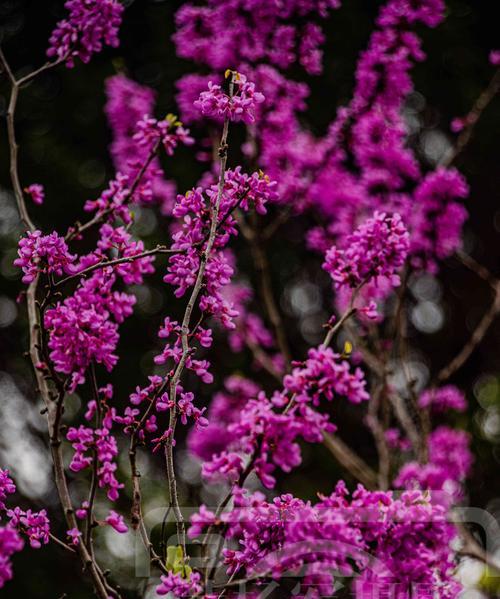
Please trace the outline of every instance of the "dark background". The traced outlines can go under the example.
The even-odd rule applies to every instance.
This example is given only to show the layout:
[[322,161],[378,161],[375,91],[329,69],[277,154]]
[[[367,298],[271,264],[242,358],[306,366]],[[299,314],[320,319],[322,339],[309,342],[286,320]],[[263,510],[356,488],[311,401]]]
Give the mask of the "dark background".
[[[83,202],[97,196],[114,172],[107,150],[111,138],[103,111],[105,78],[122,69],[132,78],[158,90],[157,117],[175,111],[174,82],[184,73],[198,70],[196,66],[177,58],[170,38],[174,30],[173,16],[180,2],[138,0],[127,4],[119,49],[96,55],[88,66],[79,63],[73,71],[60,67],[45,74],[21,92],[17,117],[22,185],[40,181],[46,188],[46,201],[42,207],[30,206],[31,215],[42,231],[63,230],[83,214]],[[47,449],[43,437],[43,422],[37,411],[29,364],[23,356],[27,346],[24,305],[14,303],[22,287],[18,271],[11,267],[20,231],[10,190],[5,124],[2,118],[0,142],[0,366],[0,454],[3,467],[9,467],[21,483],[19,502],[27,507],[50,505],[55,528],[64,535],[47,471],[44,484],[37,464],[45,460]],[[424,143],[448,143],[454,139],[448,128],[451,118],[465,114],[494,73],[487,56],[491,48],[500,47],[496,1],[448,1],[448,18],[438,29],[421,31],[428,60],[414,69],[416,95],[410,97],[408,114],[419,121],[418,130],[411,140],[425,163]],[[466,391],[471,409],[456,422],[473,433],[474,473],[468,485],[469,504],[500,511],[500,478],[497,471],[500,458],[500,322],[494,323],[480,348],[452,381]],[[500,98],[496,98],[484,113],[465,152],[455,161],[472,188],[466,204],[470,217],[465,229],[466,249],[494,273],[499,274],[500,206]],[[339,106],[349,101],[357,55],[366,45],[380,2],[346,0],[326,23],[325,67],[323,76],[306,79],[313,91],[303,120],[316,134],[322,134]],[[442,326],[430,334],[412,325],[408,334],[418,362],[434,373],[460,349],[492,299],[487,285],[452,259],[443,266],[438,283],[432,281],[434,305],[444,317]],[[119,363],[113,376],[118,404],[125,405],[129,392],[151,372],[156,330],[164,315],[181,309],[161,282],[161,265],[159,275],[149,280],[135,317],[122,328]],[[47,40],[56,21],[63,15],[62,2],[0,0],[0,40],[6,56],[18,77],[44,63]],[[295,356],[302,357],[311,341],[306,321],[290,307],[293,291],[305,281],[312,281],[326,294],[327,289],[319,271],[320,258],[307,254],[300,243],[302,223],[292,222],[282,228],[269,249],[277,294],[283,304]],[[15,579],[0,592],[5,597],[58,598],[65,592],[74,599],[92,596],[90,588],[82,588],[79,566],[55,546],[36,551],[28,548],[14,558]],[[339,477],[346,476],[323,447],[304,447],[304,465],[279,482],[276,492],[287,491],[312,499],[317,491],[328,492]],[[339,433],[372,463],[374,450],[359,409],[336,404],[334,420],[339,424]],[[249,372],[249,355],[232,355],[222,339],[213,348],[213,361],[220,376],[211,388],[199,389],[203,402],[221,385],[222,376],[234,371]],[[184,148],[165,163],[167,175],[175,179],[181,192],[195,184],[203,169]],[[145,464],[145,496],[150,505],[165,505],[166,488],[159,461]],[[142,211],[136,230],[149,244],[168,241],[167,221]],[[120,538],[123,546],[108,558],[125,587],[133,572],[129,546]],[[239,267],[253,277],[248,249],[238,241]],[[199,488],[183,484],[184,504],[199,502]],[[3,78],[0,84],[0,113],[5,113],[9,94]],[[185,460],[184,479],[190,479],[190,462],[181,452],[179,461]],[[414,294],[410,314],[425,297]],[[125,514],[130,506],[126,493],[119,506]],[[75,396],[69,415],[78,411],[79,399]],[[104,552],[109,535],[100,544]],[[78,390],[84,399],[87,389]]]

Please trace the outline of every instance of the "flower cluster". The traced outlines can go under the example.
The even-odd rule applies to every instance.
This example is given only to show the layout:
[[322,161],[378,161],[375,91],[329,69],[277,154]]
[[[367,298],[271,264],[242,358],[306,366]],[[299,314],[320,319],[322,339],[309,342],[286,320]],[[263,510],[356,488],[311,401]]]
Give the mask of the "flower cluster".
[[284,392],[293,397],[296,402],[310,402],[317,407],[322,398],[330,401],[337,397],[345,397],[351,402],[357,404],[370,399],[366,389],[366,382],[362,371],[359,367],[351,374],[349,362],[329,348],[320,347],[309,350],[307,360],[303,363],[296,363],[295,367],[292,372],[283,378]]
[[35,280],[36,276],[40,273],[48,275],[62,275],[64,272],[69,273],[73,272],[73,264],[76,257],[70,254],[65,240],[55,232],[48,235],[43,235],[41,231],[36,230],[27,234],[19,242],[18,258],[14,261],[14,265],[20,267],[24,273],[23,282],[28,284]]
[[137,132],[134,134],[133,139],[139,147],[153,148],[156,144],[161,142],[167,155],[171,156],[179,143],[186,145],[192,145],[194,142],[193,138],[189,136],[189,130],[185,129],[175,115],[170,114],[165,119],[160,121],[145,114],[142,119],[137,122],[136,128]]
[[469,473],[473,459],[469,447],[470,440],[468,434],[463,431],[452,429],[446,426],[440,426],[429,435],[428,442],[429,461],[424,465],[417,462],[409,462],[403,465],[394,482],[397,487],[408,489],[417,489],[439,491],[433,495],[443,505],[449,506],[461,499],[462,495],[462,484]]
[[373,217],[365,222],[351,235],[347,238],[344,249],[339,249],[335,246],[331,247],[326,254],[324,268],[331,276],[337,289],[345,287],[355,289],[372,281],[376,283],[378,278],[386,279],[394,286],[399,285],[399,277],[396,273],[403,265],[407,255],[409,246],[409,235],[398,214],[391,216],[376,212]]
[[[82,281],[73,294],[46,311],[44,323],[49,333],[48,347],[56,371],[71,376],[70,388],[74,389],[85,380],[84,375],[91,362],[102,364],[111,372],[118,359],[114,352],[119,339],[118,326],[131,314],[136,297],[113,289],[118,277],[126,284],[141,284],[144,275],[153,272],[153,256],[147,256],[142,258],[96,270],[87,279]],[[107,252],[112,251],[120,257],[132,257],[142,252],[144,248],[143,243],[134,241],[131,236],[123,227],[113,228],[108,223],[101,227],[96,251],[81,258],[75,270],[79,272],[90,266],[94,266],[107,259]]]
[[307,72],[315,74],[321,71],[321,51],[319,47],[323,40],[323,34],[318,26],[313,26],[310,22],[315,16],[326,17],[330,10],[339,8],[340,0],[289,0],[285,3],[270,3],[265,0],[235,0],[223,3],[213,0],[209,0],[198,5],[187,3],[180,8],[176,15],[177,31],[174,38],[179,56],[197,61],[219,70],[231,65],[249,62],[269,62],[281,68],[288,68],[297,58]]
[[211,527],[224,526],[228,539],[235,541],[237,549],[227,548],[223,551],[228,574],[237,573],[242,577],[269,576],[277,580],[286,572],[302,570],[300,596],[306,596],[308,588],[313,596],[328,596],[334,593],[334,572],[338,572],[340,576],[353,575],[353,565],[362,570],[361,578],[356,581],[356,596],[365,599],[382,594],[368,594],[368,590],[383,593],[389,583],[397,579],[402,590],[398,597],[410,598],[412,589],[424,586],[440,589],[440,596],[449,598],[458,596],[459,586],[452,577],[453,564],[450,544],[455,536],[455,530],[447,522],[444,508],[432,502],[429,496],[419,491],[405,492],[397,499],[391,492],[369,491],[359,486],[350,499],[342,480],[330,496],[322,497],[315,505],[285,494],[268,502],[261,493],[248,494],[239,488],[234,491],[234,507],[222,514],[217,525],[214,514],[204,507],[193,517],[189,535],[194,538]]
[[179,219],[179,228],[174,232],[172,249],[180,251],[170,257],[168,271],[164,278],[165,282],[175,287],[175,295],[180,298],[194,285],[200,268],[202,254],[208,240],[213,211],[219,199],[217,227],[212,249],[208,257],[205,270],[205,288],[200,300],[200,307],[203,312],[218,317],[226,328],[234,328],[233,317],[237,315],[222,294],[223,287],[228,284],[233,273],[228,254],[223,251],[231,236],[237,235],[236,222],[233,212],[237,207],[245,211],[252,205],[261,213],[265,211],[265,204],[275,196],[275,183],[262,173],[255,173],[248,175],[238,168],[226,173],[222,194],[220,199],[217,185],[211,185],[204,193],[201,187],[191,190],[183,196],[179,196],[172,214]]
[[318,412],[310,406],[318,407],[321,399],[331,400],[335,397],[346,397],[355,404],[368,399],[363,373],[358,368],[353,375],[349,371],[349,365],[330,349],[321,347],[310,351],[308,358],[304,364],[296,366],[290,375],[284,376],[283,391],[274,393],[270,400],[260,391],[255,398],[247,399],[237,415],[231,415],[227,430],[228,448],[211,455],[210,459],[203,464],[202,471],[205,478],[210,481],[225,479],[236,482],[244,470],[244,462],[240,455],[246,455],[251,462],[254,470],[266,487],[272,488],[276,482],[273,473],[277,467],[286,473],[298,466],[302,460],[298,440],[303,439],[309,443],[322,442],[324,432],[334,432],[335,427],[329,420],[329,416]]
[[429,272],[437,272],[437,260],[441,260],[453,254],[461,245],[461,235],[462,227],[467,217],[467,212],[463,205],[456,200],[465,198],[468,194],[468,186],[463,176],[454,169],[438,168],[436,171],[425,176],[414,191],[414,199],[420,210],[414,210],[409,224],[411,232],[410,253],[415,266],[425,267]]
[[100,52],[104,44],[116,48],[119,44],[118,33],[121,23],[124,6],[117,0],[67,0],[64,6],[69,13],[68,17],[58,22],[56,27],[52,33],[49,41],[50,45],[47,51],[47,57],[55,57],[59,60],[64,60],[68,68],[74,67],[75,59],[79,58],[85,63],[89,62],[93,54]]
[[445,412],[449,410],[455,410],[461,412],[465,411],[467,407],[467,403],[464,394],[456,387],[452,385],[447,385],[439,388],[427,390],[420,394],[418,401],[418,405],[422,408],[429,408],[434,412]]
[[160,576],[161,584],[155,588],[158,595],[164,595],[171,594],[175,597],[183,598],[186,597],[191,597],[201,593],[202,589],[200,572],[191,572],[188,578],[184,578],[178,573],[169,572],[167,575]]
[[12,579],[13,575],[11,559],[12,555],[22,550],[23,549],[24,543],[18,532],[13,528],[8,525],[6,526],[0,526],[0,590],[4,586],[6,582]]
[[71,442],[74,452],[70,465],[70,469],[74,472],[78,472],[91,467],[94,460],[94,453],[97,464],[97,476],[99,487],[107,490],[107,496],[110,501],[114,501],[118,498],[119,490],[125,486],[117,481],[115,473],[118,466],[114,461],[118,453],[118,449],[115,438],[111,434],[109,429],[105,426],[95,429],[81,425],[77,428],[73,427],[69,428],[66,435],[67,440]]
[[242,121],[248,124],[255,122],[255,109],[257,105],[263,102],[265,98],[263,94],[255,91],[255,84],[248,81],[246,76],[240,73],[236,73],[234,77],[235,81],[235,90],[234,94],[230,96],[224,92],[221,86],[216,84],[211,81],[208,82],[208,91],[203,91],[194,105],[204,116],[215,117],[223,120],[227,118],[232,121]]
[[47,516],[46,510],[42,510],[38,512],[34,512],[29,509],[25,511],[18,507],[7,510],[7,515],[10,520],[10,525],[17,528],[21,532],[26,535],[32,548],[38,549],[44,544],[48,544],[50,531],[50,522]]

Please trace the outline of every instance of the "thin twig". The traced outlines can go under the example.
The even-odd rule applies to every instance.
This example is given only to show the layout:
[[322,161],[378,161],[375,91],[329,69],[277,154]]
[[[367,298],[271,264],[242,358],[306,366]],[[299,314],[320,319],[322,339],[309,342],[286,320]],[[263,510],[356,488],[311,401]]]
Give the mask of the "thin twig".
[[[44,338],[42,328],[43,324],[40,319],[40,312],[37,300],[39,277],[34,280],[29,286],[26,295],[27,301],[30,341],[29,352],[39,392],[44,402],[49,434],[51,451],[54,468],[54,478],[60,501],[65,517],[68,529],[78,529],[78,523],[75,514],[68,486],[62,452],[59,425],[63,408],[64,393],[60,393],[57,401],[53,402],[53,394],[48,382],[54,378],[47,378],[45,372],[38,367],[43,360]],[[11,95],[7,116],[8,139],[10,151],[10,176],[20,217],[28,230],[34,230],[35,226],[31,220],[26,207],[18,172],[18,148],[15,133],[15,110],[18,98],[19,84],[15,79],[3,53],[0,48],[0,61],[11,83]],[[96,592],[100,599],[120,598],[120,594],[110,586],[98,565],[90,553],[84,541],[81,539],[75,550],[78,555],[83,566],[90,574]]]
[[459,135],[454,146],[447,151],[439,162],[440,166],[449,167],[462,152],[471,140],[475,126],[484,111],[493,99],[500,89],[500,69],[497,69],[487,87],[479,96],[467,116],[465,117],[466,125]]
[[[201,290],[204,281],[205,271],[215,240],[218,223],[220,206],[225,183],[225,176],[227,161],[227,143],[229,127],[229,119],[225,118],[219,149],[220,165],[219,177],[216,201],[212,209],[209,236],[205,247],[200,258],[200,267],[198,271],[196,280],[186,307],[181,327],[181,333],[182,353],[171,380],[169,398],[173,404],[169,413],[169,426],[170,434],[165,446],[165,456],[170,499],[177,525],[177,532],[183,551],[183,556],[186,557],[185,544],[185,528],[184,519],[179,505],[173,455],[173,444],[178,412],[176,402],[177,387],[182,374],[191,349],[189,344],[191,316]],[[229,89],[229,97],[233,94],[235,79],[232,73]]]
[[441,384],[447,380],[458,370],[462,367],[483,339],[491,325],[500,313],[500,281],[497,281],[495,288],[495,297],[490,307],[483,316],[470,337],[468,341],[458,354],[444,367],[439,372],[436,378],[437,382]]
[[373,490],[377,488],[377,475],[369,465],[345,443],[337,436],[323,432],[324,445],[332,454],[343,467],[368,489]]
[[19,85],[14,76],[0,47],[0,62],[3,66],[11,85],[11,93],[6,116],[10,158],[10,175],[17,205],[20,217],[26,228],[31,231],[35,230],[35,226],[30,217],[27,210],[18,171],[18,147],[15,130],[15,113],[19,92]]
[[282,317],[273,293],[272,281],[269,261],[264,247],[264,243],[258,232],[257,225],[252,230],[251,236],[246,239],[250,242],[255,268],[259,276],[261,294],[268,317],[273,327],[278,347],[285,361],[286,369],[289,370],[291,361],[291,354],[285,329]]
[[385,490],[389,487],[389,483],[390,463],[391,461],[384,428],[380,422],[378,414],[383,394],[385,390],[385,380],[383,380],[373,394],[368,407],[368,412],[366,422],[371,431],[375,441],[379,461],[378,474],[378,484],[380,489]]
[[51,533],[49,533],[49,537],[52,541],[66,550],[72,553],[75,553],[75,549],[67,544],[57,537]]

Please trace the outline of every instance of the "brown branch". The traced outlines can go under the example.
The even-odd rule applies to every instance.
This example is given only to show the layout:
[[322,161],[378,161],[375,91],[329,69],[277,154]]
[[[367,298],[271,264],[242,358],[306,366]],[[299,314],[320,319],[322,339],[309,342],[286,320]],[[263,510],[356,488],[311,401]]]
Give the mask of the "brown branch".
[[[56,486],[68,529],[79,529],[68,486],[63,458],[59,426],[64,402],[60,400],[54,403],[48,380],[43,371],[36,367],[42,360],[41,350],[42,345],[41,328],[36,297],[39,278],[38,277],[29,285],[27,293],[28,316],[30,327],[30,354],[39,391],[45,404],[51,451],[54,467],[54,477]],[[109,586],[101,570],[89,551],[85,542],[82,538],[76,547],[76,551],[84,568],[90,573],[97,595],[102,599],[108,599],[110,595],[116,597],[120,597],[119,593]]]
[[15,130],[15,113],[19,92],[19,84],[16,80],[0,47],[0,61],[11,84],[11,93],[6,116],[10,159],[10,176],[18,209],[20,217],[26,228],[31,231],[35,230],[35,226],[30,217],[25,202],[18,171],[18,147]]
[[[181,326],[181,335],[182,353],[171,380],[169,398],[173,403],[169,415],[169,424],[170,434],[165,446],[165,456],[170,499],[177,525],[177,533],[183,549],[183,556],[186,557],[185,544],[185,525],[183,516],[179,505],[173,455],[173,444],[178,412],[176,402],[177,386],[182,374],[191,349],[189,345],[191,316],[204,282],[205,271],[215,240],[218,225],[219,211],[225,183],[225,175],[227,163],[227,144],[229,128],[229,119],[225,118],[219,149],[220,166],[218,186],[216,200],[211,212],[211,220],[209,234],[206,244],[200,258],[200,267],[198,271],[196,280],[186,307]],[[231,76],[229,88],[229,97],[233,95],[235,79],[234,72]]]
[[478,262],[471,256],[460,250],[456,252],[456,257],[463,265],[489,284],[491,288],[495,291],[497,286],[498,280],[486,267]]
[[344,468],[349,472],[368,489],[372,490],[377,488],[377,475],[369,465],[345,443],[337,436],[323,432],[324,445]]
[[465,118],[467,124],[459,135],[454,146],[449,149],[439,162],[439,166],[449,167],[462,152],[471,140],[475,126],[484,111],[493,99],[500,89],[500,69],[497,69],[485,90],[479,96],[472,107],[470,111]]
[[366,422],[371,431],[375,441],[379,462],[377,480],[380,489],[385,490],[389,487],[389,477],[391,460],[384,428],[381,423],[378,415],[382,397],[385,390],[385,377],[374,392],[368,407],[368,412]]
[[[43,338],[39,307],[37,303],[37,296],[39,280],[38,277],[29,285],[26,297],[28,313],[30,342],[29,353],[33,367],[38,388],[45,406],[54,471],[54,477],[57,490],[68,528],[78,528],[78,524],[75,514],[67,482],[62,452],[59,425],[63,408],[64,393],[59,390],[59,395],[57,401],[53,401],[53,394],[49,385],[49,381],[53,377],[47,377],[45,372],[38,367],[43,360]],[[19,91],[19,82],[16,81],[0,48],[0,61],[11,83],[11,95],[7,115],[7,128],[10,153],[10,176],[20,217],[28,230],[34,230],[35,227],[29,216],[24,199],[18,171],[18,147],[15,134],[15,112]],[[83,566],[90,574],[97,595],[102,599],[107,599],[111,596],[119,599],[120,594],[108,584],[100,568],[93,558],[83,540],[74,548]]]
[[470,337],[468,341],[459,353],[444,367],[440,370],[436,378],[437,382],[441,384],[450,378],[456,371],[460,369],[469,358],[473,352],[483,339],[491,325],[500,312],[500,281],[497,281],[494,287],[495,295],[494,299],[490,307],[483,316]]
[[[161,141],[159,139],[152,147],[143,164],[137,173],[131,186],[123,198],[122,205],[131,200],[143,177],[156,155],[159,149]],[[84,224],[78,222],[72,227],[68,231],[65,237],[66,241],[71,240],[83,232],[104,221],[105,218],[113,212],[113,207],[109,207],[101,212],[99,212],[92,218]]]
[[274,296],[269,261],[261,238],[256,228],[253,228],[251,237],[246,236],[250,243],[255,269],[259,277],[261,295],[268,316],[274,330],[277,344],[280,351],[284,358],[287,370],[289,370],[291,361],[291,354],[283,321]]
[[171,254],[180,253],[182,250],[175,250],[167,248],[164,246],[156,246],[158,247],[131,256],[123,257],[110,260],[104,260],[86,268],[83,270],[68,276],[58,281],[54,284],[55,287],[59,287],[72,280],[83,277],[97,270],[122,264],[132,263],[137,260],[142,258],[159,254]]
[[66,550],[72,553],[75,553],[75,549],[67,544],[57,537],[51,533],[49,533],[49,538],[55,543]]
[[282,374],[276,369],[269,355],[256,343],[250,339],[246,337],[245,342],[252,353],[254,360],[258,362],[262,368],[270,374],[276,380],[281,383],[283,378]]

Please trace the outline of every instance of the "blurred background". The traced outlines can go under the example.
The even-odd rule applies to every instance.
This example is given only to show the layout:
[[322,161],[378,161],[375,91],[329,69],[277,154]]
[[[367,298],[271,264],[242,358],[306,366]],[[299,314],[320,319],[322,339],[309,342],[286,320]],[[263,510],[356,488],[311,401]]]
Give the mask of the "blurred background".
[[[17,114],[17,132],[20,145],[20,170],[23,184],[42,183],[47,191],[44,206],[29,206],[33,218],[42,231],[63,230],[83,215],[83,203],[98,196],[114,172],[108,153],[110,135],[103,112],[105,79],[119,70],[158,91],[157,116],[176,111],[174,82],[184,73],[195,71],[195,66],[176,57],[171,38],[174,28],[174,13],[181,3],[173,0],[127,0],[119,49],[96,55],[88,65],[50,70],[22,91]],[[20,505],[35,509],[48,506],[56,529],[64,536],[54,490],[40,403],[33,390],[33,375],[24,353],[27,347],[25,307],[16,300],[23,287],[18,270],[13,267],[20,227],[9,180],[5,121],[2,117],[0,139],[0,466],[9,468],[18,483]],[[423,162],[432,166],[455,139],[449,128],[451,119],[465,114],[494,73],[487,60],[490,49],[500,47],[496,1],[448,0],[448,19],[436,29],[421,31],[428,59],[414,70],[415,89],[405,110],[412,134],[411,141]],[[461,348],[493,298],[487,285],[455,260],[448,261],[437,279],[428,275],[412,282],[409,312],[412,368],[422,385]],[[468,503],[500,516],[500,320],[494,323],[481,346],[452,380],[468,394],[469,412],[456,422],[472,433],[476,468],[468,484]],[[295,357],[302,358],[309,346],[321,340],[321,326],[329,317],[329,283],[321,272],[319,257],[306,252],[301,242],[305,223],[292,221],[281,228],[269,249],[276,293],[284,313]],[[498,96],[484,113],[467,148],[455,163],[467,177],[472,192],[466,202],[470,217],[465,230],[465,249],[494,273],[500,276],[500,100]],[[322,134],[339,106],[349,102],[357,56],[366,45],[380,3],[372,0],[346,0],[326,23],[325,66],[323,76],[305,78],[313,89],[303,121],[315,132]],[[128,394],[154,370],[152,358],[158,345],[156,330],[166,314],[178,314],[181,307],[161,282],[163,266],[157,261],[159,273],[135,291],[139,299],[135,316],[124,324],[119,348],[120,360],[113,377],[117,405],[125,406]],[[57,20],[64,14],[62,1],[1,0],[0,5],[0,42],[12,67],[19,77],[44,63],[48,37]],[[64,595],[77,599],[91,596],[91,589],[83,585],[78,564],[55,545],[36,551],[28,548],[14,558],[15,578],[0,591],[1,597],[56,598]],[[306,446],[303,466],[279,481],[276,491],[313,499],[317,491],[328,493],[340,476],[354,483],[322,446]],[[98,550],[125,592],[134,584],[134,537],[105,529],[99,533]],[[179,443],[177,452],[183,505],[214,504],[221,490],[199,485],[199,467]],[[340,436],[349,441],[370,464],[374,461],[373,444],[362,423],[362,410],[339,402],[334,413]],[[223,377],[235,371],[252,375],[250,355],[231,353],[222,337],[214,346],[212,356],[218,375],[212,386],[198,389],[200,401],[208,402],[212,393],[221,387]],[[166,505],[166,488],[161,459],[140,458],[146,511]],[[204,169],[185,147],[163,164],[168,177],[174,179],[182,192],[194,185]],[[138,209],[134,231],[149,247],[157,242],[168,243],[168,223],[153,209]],[[253,277],[249,249],[240,241],[235,244],[241,269]],[[67,401],[67,421],[79,413],[86,386]],[[9,91],[4,78],[0,79],[0,115],[5,115]],[[118,505],[125,515],[130,507],[128,486]],[[119,459],[123,480],[129,475],[126,450]],[[78,497],[81,481],[74,480],[71,491]],[[264,375],[265,387],[273,385]],[[474,583],[473,568],[467,576]]]

